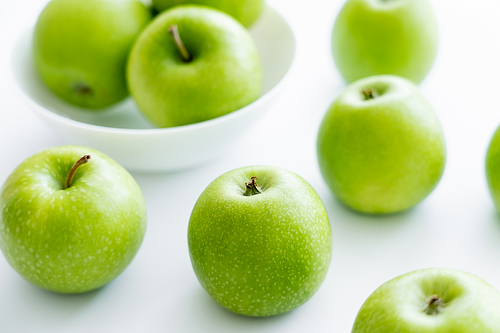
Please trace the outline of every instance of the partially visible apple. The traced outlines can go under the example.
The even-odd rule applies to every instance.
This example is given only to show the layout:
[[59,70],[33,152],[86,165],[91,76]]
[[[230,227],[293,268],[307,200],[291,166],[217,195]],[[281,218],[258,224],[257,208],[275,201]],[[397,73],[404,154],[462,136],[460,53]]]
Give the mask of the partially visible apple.
[[41,78],[54,93],[69,103],[85,108],[94,109],[107,107],[128,97],[125,71],[128,54],[137,36],[151,18],[151,13],[139,0],[51,0],[39,16],[34,32],[33,51],[35,66]]
[[267,166],[251,166],[233,170],[220,176],[206,188],[197,201],[190,218],[188,230],[188,241],[192,265],[201,285],[219,304],[236,313],[251,316],[269,316],[289,311],[308,301],[319,288],[327,273],[331,256],[331,230],[326,212],[320,199],[312,187],[298,175],[280,168]]
[[262,72],[259,55],[256,46],[249,33],[241,24],[227,14],[211,8],[192,5],[176,7],[161,14],[144,30],[133,47],[128,64],[128,80],[131,92],[141,111],[158,127],[169,127],[191,124],[215,118],[239,109],[254,101],[260,96],[262,85]]
[[498,127],[489,145],[486,158],[486,174],[490,192],[496,208],[500,213],[500,127]]
[[483,280],[472,274],[452,269],[436,268],[415,271],[401,276],[387,282],[378,288],[365,302],[359,311],[352,329],[352,333],[476,333],[495,333],[500,331],[500,293],[494,288]]
[[428,0],[347,0],[340,12],[334,24],[332,38],[332,46],[333,56],[339,70],[349,83],[372,75],[391,74],[407,78],[415,83],[419,83],[427,76],[436,58],[438,46],[438,31],[436,19],[433,9]]
[[178,5],[187,4],[195,4],[209,6],[225,12],[233,17],[245,26],[249,27],[257,20],[261,14],[264,6],[264,0],[153,0],[153,4],[158,11],[162,11]]
[[147,222],[145,201],[140,188],[129,173],[113,160],[96,150],[79,146],[61,146],[48,149],[31,156],[20,164],[7,179],[0,192],[0,247],[7,261],[20,275],[37,286],[54,291],[66,293],[84,292],[101,287],[115,278],[129,265],[139,248],[144,236]]
[[319,164],[323,177],[334,194],[346,205],[356,210],[368,213],[389,213],[401,211],[413,207],[429,195],[438,183],[444,170],[446,157],[445,138],[440,124],[431,106],[420,93],[415,85],[409,81],[395,76],[375,76],[358,81],[345,88],[336,99],[324,117],[318,134],[317,149]]

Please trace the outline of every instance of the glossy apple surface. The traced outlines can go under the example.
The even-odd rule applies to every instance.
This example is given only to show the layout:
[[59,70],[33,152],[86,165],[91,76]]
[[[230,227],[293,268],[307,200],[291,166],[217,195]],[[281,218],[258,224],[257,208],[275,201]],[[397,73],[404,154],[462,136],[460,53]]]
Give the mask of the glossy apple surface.
[[405,210],[417,204],[430,194],[438,183],[444,170],[446,157],[445,139],[439,122],[432,108],[418,90],[416,86],[409,81],[395,76],[376,76],[358,81],[350,85],[340,93],[327,112],[321,124],[318,136],[317,151],[320,170],[328,186],[341,202],[358,211],[369,213],[390,213]]
[[359,311],[351,333],[492,333],[499,332],[500,326],[500,293],[490,285],[475,275],[452,269],[435,268],[416,271],[400,276],[380,286],[365,302]]
[[432,7],[428,0],[347,0],[340,12],[335,22],[332,37],[332,49],[334,60],[340,72],[349,83],[369,76],[387,74],[396,75],[407,78],[415,83],[419,83],[425,78],[432,67],[436,57],[438,48],[438,31],[436,18]]
[[192,265],[201,285],[219,304],[236,313],[251,316],[269,316],[289,311],[308,301],[319,288],[326,275],[331,256],[331,230],[326,212],[320,199],[312,187],[301,177],[284,169],[267,166],[252,166],[232,170],[215,179],[203,192],[196,203],[189,220],[188,239]]
[[151,14],[139,0],[51,0],[39,16],[34,30],[33,53],[35,66],[42,80],[59,97],[74,105],[91,109],[103,108],[123,100],[128,94],[126,79],[126,61],[130,50],[137,36],[150,19]]
[[[42,151],[26,159],[12,173],[3,185],[0,195],[0,247],[9,264],[25,279],[40,287],[54,291],[66,293],[84,292],[101,287],[115,278],[129,265],[139,248],[145,232],[147,220],[145,203],[141,190],[130,174],[113,160],[96,150],[79,146],[59,146]],[[72,166],[85,154],[90,155],[90,160],[77,168],[69,187],[65,185]]]
[[[176,7],[161,14],[146,28],[137,41],[133,48],[128,65],[128,80],[131,92],[140,109],[150,121],[159,127],[169,127],[191,124],[215,118],[239,109],[259,98],[262,86],[262,72],[259,55],[255,44],[247,30],[233,18],[215,9],[199,6],[190,5]],[[188,61],[184,59],[169,31],[174,25],[178,30],[179,36],[190,57]]]
[[245,26],[247,27],[252,25],[257,20],[261,14],[264,6],[264,0],[153,0],[154,5],[158,11],[162,11],[178,5],[189,4],[197,4],[212,7],[227,13],[233,17]]

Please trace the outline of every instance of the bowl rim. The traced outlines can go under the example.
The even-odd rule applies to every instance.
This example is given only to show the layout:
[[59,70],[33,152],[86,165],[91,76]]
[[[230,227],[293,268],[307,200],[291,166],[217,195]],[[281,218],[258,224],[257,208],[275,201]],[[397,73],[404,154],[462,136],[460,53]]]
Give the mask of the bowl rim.
[[[295,32],[288,19],[271,5],[266,4],[266,9],[274,11],[283,21],[291,34],[291,41],[293,48],[291,63],[285,75],[267,92],[251,103],[241,108],[224,115],[211,119],[197,123],[179,126],[162,128],[137,129],[127,128],[117,128],[91,124],[82,122],[69,118],[63,116],[51,111],[34,101],[23,89],[19,83],[17,72],[14,65],[18,43],[22,38],[26,38],[26,34],[34,30],[34,25],[30,26],[18,37],[10,58],[11,68],[11,72],[14,78],[18,92],[23,98],[23,102],[38,113],[57,122],[63,123],[68,126],[75,128],[76,127],[95,132],[111,133],[135,135],[152,135],[166,133],[173,133],[194,130],[215,125],[247,113],[265,103],[278,93],[289,79],[291,73],[296,64],[297,46],[297,42]],[[125,99],[119,103],[123,103],[132,98],[130,95]],[[105,108],[100,110],[107,110]]]

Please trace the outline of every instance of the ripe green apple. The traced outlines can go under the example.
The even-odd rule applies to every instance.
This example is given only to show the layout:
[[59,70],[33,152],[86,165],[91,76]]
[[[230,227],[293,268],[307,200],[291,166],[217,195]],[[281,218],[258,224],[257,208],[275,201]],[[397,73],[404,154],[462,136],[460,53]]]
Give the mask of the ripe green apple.
[[201,6],[188,5],[176,7],[161,14],[144,30],[133,47],[128,64],[128,80],[131,93],[143,113],[156,125],[160,127],[180,126],[200,122],[221,116],[236,110],[256,100],[260,95],[262,84],[262,70],[257,49],[249,33],[243,26],[230,16],[217,10]]
[[496,131],[491,141],[487,152],[486,163],[486,174],[489,187],[491,195],[493,199],[496,208],[500,213],[500,126]]
[[139,33],[151,18],[151,13],[139,0],[51,0],[39,16],[34,32],[33,51],[35,66],[41,78],[54,93],[66,101],[77,106],[91,109],[104,108],[122,100],[128,96],[126,80],[126,63],[130,49]]
[[494,288],[483,280],[472,274],[452,269],[435,268],[415,271],[401,276],[387,282],[381,286],[365,301],[358,314],[351,333],[489,333],[495,333],[500,331],[500,293]]
[[188,239],[191,261],[197,277],[203,287],[219,304],[236,313],[251,316],[269,316],[289,311],[308,301],[319,288],[326,275],[331,256],[331,230],[326,212],[320,199],[312,187],[298,175],[280,168],[267,166],[251,166],[232,170],[217,178],[206,188],[197,201],[190,218],[188,230]]
[[428,74],[436,58],[438,46],[438,30],[435,14],[428,0],[348,0],[340,12],[333,27],[332,42],[333,56],[339,70],[349,83],[372,75],[390,74],[404,77],[416,83],[420,83]]
[[420,93],[415,85],[408,80],[394,76],[376,76],[360,80],[350,85],[341,92],[326,114],[321,124],[318,136],[317,149],[319,164],[323,177],[334,194],[346,205],[356,210],[368,213],[388,213],[401,211],[414,206],[430,194],[439,181],[444,170],[446,155],[445,141],[441,126],[430,105]]
[[66,293],[84,292],[101,287],[115,278],[129,265],[139,248],[144,236],[147,221],[145,201],[138,185],[127,171],[109,157],[93,149],[79,146],[61,146],[48,149],[31,156],[20,164],[7,179],[0,192],[0,247],[9,264],[24,278],[36,285],[49,290]]
[[153,4],[158,11],[162,11],[178,5],[189,4],[197,4],[212,7],[222,11],[232,16],[246,27],[250,26],[258,19],[262,12],[264,5],[264,0],[153,0]]

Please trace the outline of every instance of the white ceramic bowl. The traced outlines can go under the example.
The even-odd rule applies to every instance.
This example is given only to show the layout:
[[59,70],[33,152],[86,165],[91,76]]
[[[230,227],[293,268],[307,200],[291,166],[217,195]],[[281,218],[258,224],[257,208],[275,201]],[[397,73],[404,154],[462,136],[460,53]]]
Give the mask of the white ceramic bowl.
[[169,128],[154,128],[142,115],[131,98],[101,112],[88,111],[68,104],[57,97],[43,84],[37,75],[33,65],[31,47],[33,28],[23,34],[14,49],[12,60],[12,69],[23,99],[32,110],[36,112],[46,124],[66,138],[72,144],[88,146],[99,150],[107,154],[129,170],[157,172],[178,170],[193,167],[209,161],[220,156],[234,145],[270,107],[272,103],[283,89],[286,79],[295,58],[295,40],[293,32],[286,20],[273,8],[267,7],[259,21],[252,27],[250,32],[256,42],[262,61],[264,76],[263,92],[258,100],[243,108],[224,116],[200,123],[185,126]]

